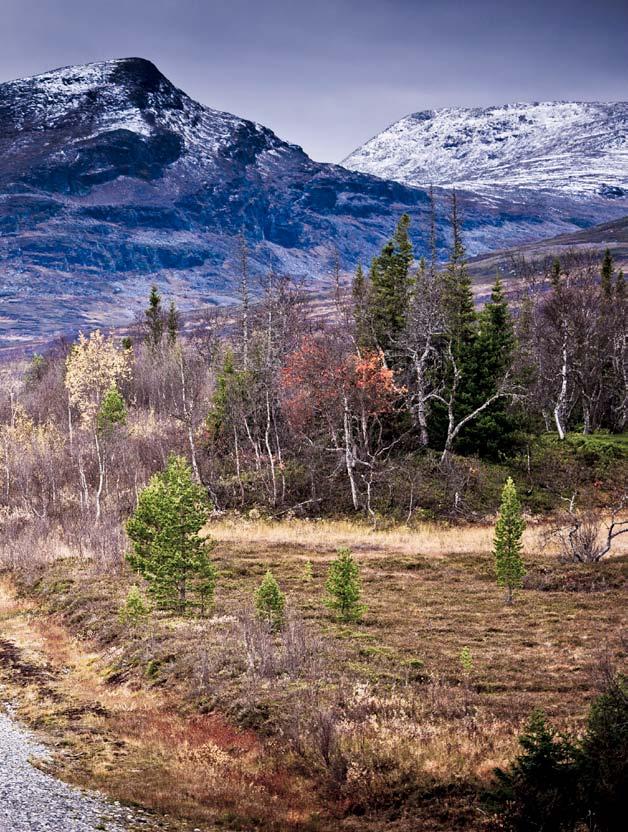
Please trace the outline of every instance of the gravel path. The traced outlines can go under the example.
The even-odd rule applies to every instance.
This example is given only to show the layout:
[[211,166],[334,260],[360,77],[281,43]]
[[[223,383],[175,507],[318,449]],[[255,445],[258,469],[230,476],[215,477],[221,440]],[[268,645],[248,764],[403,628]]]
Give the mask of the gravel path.
[[50,754],[29,733],[15,722],[9,711],[3,711],[0,702],[0,832],[108,832],[127,832],[131,829],[147,828],[144,823],[146,819],[116,803],[109,803],[99,795],[85,792],[67,785],[31,765],[29,758],[48,759]]

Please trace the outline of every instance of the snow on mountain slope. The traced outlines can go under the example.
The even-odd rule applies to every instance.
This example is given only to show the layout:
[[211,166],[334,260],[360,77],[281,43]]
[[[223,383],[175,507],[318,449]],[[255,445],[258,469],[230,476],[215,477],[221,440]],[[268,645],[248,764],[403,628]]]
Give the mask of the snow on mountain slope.
[[[417,256],[429,249],[429,199],[425,190],[338,166],[314,162],[296,145],[284,141],[263,125],[201,105],[176,88],[152,63],[138,57],[64,68],[0,85],[0,346],[66,333],[82,326],[117,324],[131,318],[154,281],[176,297],[184,310],[205,303],[231,303],[237,278],[241,234],[247,239],[252,277],[273,270],[300,276],[311,286],[327,278],[338,255],[346,270],[369,261],[391,234],[400,215],[407,211],[412,219],[411,232]],[[477,193],[460,193],[466,245],[470,255],[579,229],[628,213],[628,198],[606,199],[594,193],[585,199],[566,194]],[[448,245],[449,193],[437,189],[437,245],[444,256]]]
[[425,186],[430,184],[479,191],[494,191],[496,187],[536,189],[574,196],[599,195],[610,198],[628,195],[628,102],[606,103],[544,102],[531,104],[519,103],[482,109],[449,108],[414,113],[398,121],[349,155],[342,163],[348,168],[412,185]]

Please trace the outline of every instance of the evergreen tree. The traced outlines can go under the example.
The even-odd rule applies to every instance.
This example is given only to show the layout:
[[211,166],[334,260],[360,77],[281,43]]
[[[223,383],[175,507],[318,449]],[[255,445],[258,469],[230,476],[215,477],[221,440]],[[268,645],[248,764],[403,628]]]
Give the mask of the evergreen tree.
[[119,612],[119,619],[121,623],[135,626],[148,616],[150,611],[143,598],[139,588],[133,585],[130,590],[124,604]]
[[628,792],[628,678],[621,675],[609,681],[608,688],[591,703],[587,725],[580,749],[580,775],[579,780],[584,799],[584,815],[595,820],[595,826],[588,827],[603,832],[612,832],[624,827],[626,796]]
[[615,292],[617,300],[622,300],[626,297],[625,278],[623,270],[619,270],[616,280]]
[[513,598],[513,590],[521,585],[525,571],[522,556],[522,536],[525,526],[515,485],[509,476],[503,488],[499,515],[495,529],[493,554],[494,554],[496,572],[499,585],[506,587],[506,602],[511,605]]
[[613,259],[610,250],[606,248],[601,269],[601,288],[606,299],[610,299],[612,297],[613,283],[613,274],[614,270],[613,265]]
[[[455,190],[452,196],[451,219],[452,245],[450,257],[445,270],[439,277],[441,281],[441,295],[447,343],[458,375],[455,392],[455,420],[461,420],[475,409],[478,395],[477,382],[477,353],[475,344],[477,333],[477,319],[470,277],[468,273]],[[433,415],[430,430],[431,440],[441,447],[445,440],[448,417],[443,406],[437,403],[432,407]],[[445,384],[446,394],[454,388],[454,366],[449,366]],[[464,437],[464,431],[456,442],[457,448]],[[472,446],[464,450],[476,450]]]
[[151,347],[156,348],[161,342],[164,330],[164,315],[161,300],[161,296],[156,285],[152,284],[147,309],[145,310],[146,340]]
[[561,283],[561,264],[559,258],[555,257],[553,261],[550,273],[550,282],[554,290],[557,291],[560,289]]
[[100,433],[108,433],[117,424],[124,424],[126,420],[126,408],[124,400],[114,383],[105,394],[99,409],[97,416],[97,428]]
[[174,301],[170,301],[166,322],[166,326],[169,344],[172,345],[176,342],[180,326],[179,315],[176,305]]
[[230,429],[229,419],[231,407],[238,402],[241,402],[247,398],[247,391],[252,379],[252,371],[237,370],[234,363],[234,356],[232,350],[228,349],[225,353],[222,367],[216,379],[215,388],[206,422],[210,441],[216,441],[222,437],[226,428]]
[[537,711],[531,716],[525,731],[519,739],[521,751],[507,771],[496,769],[497,785],[492,795],[506,811],[506,828],[515,832],[572,832],[577,827],[578,809],[577,799],[578,773],[576,763],[576,749],[569,739],[560,737],[547,721],[541,712]]
[[129,564],[147,580],[149,588],[160,606],[183,611],[194,603],[203,611],[212,600],[216,578],[215,569],[208,555],[212,545],[208,538],[202,538],[199,533],[207,521],[210,508],[204,489],[194,481],[191,469],[182,457],[171,456],[164,472],[153,475],[148,484],[140,493],[135,511],[127,522],[126,529],[132,544],[132,551],[128,556]]
[[361,264],[358,264],[356,272],[353,278],[352,285],[353,318],[354,322],[356,344],[359,349],[367,349],[372,347],[372,336],[369,323],[368,294],[368,290],[366,278]]
[[285,606],[285,597],[272,573],[270,568],[266,573],[255,595],[255,603],[258,614],[260,618],[268,623],[273,630],[280,629],[283,623]]
[[462,233],[457,204],[457,198],[455,190],[452,197],[451,227],[452,231],[452,247],[449,261],[444,275],[443,298],[448,329],[454,357],[462,365],[470,359],[475,334],[476,314],[471,281],[467,268],[465,248],[462,239]]
[[342,622],[357,621],[361,619],[366,607],[360,603],[361,592],[359,574],[359,567],[348,548],[343,548],[338,550],[337,558],[331,563],[327,580],[325,585],[328,596],[325,601],[326,606],[335,612]]
[[[510,366],[515,347],[515,337],[513,320],[504,294],[502,280],[498,275],[493,286],[490,300],[478,316],[478,328],[473,344],[473,362],[468,360],[466,367],[473,370],[473,375],[467,378],[465,386],[466,399],[462,403],[469,410],[473,410],[495,393],[506,371]],[[497,458],[501,455],[512,451],[517,423],[515,416],[508,408],[506,400],[498,399],[461,433],[458,443],[459,451],[470,453],[477,453],[483,457]]]
[[397,341],[405,327],[410,297],[411,283],[410,268],[413,258],[413,251],[408,232],[411,218],[405,213],[400,219],[392,239],[386,243],[378,257],[374,258],[370,271],[369,318],[372,325],[376,345],[390,357]]

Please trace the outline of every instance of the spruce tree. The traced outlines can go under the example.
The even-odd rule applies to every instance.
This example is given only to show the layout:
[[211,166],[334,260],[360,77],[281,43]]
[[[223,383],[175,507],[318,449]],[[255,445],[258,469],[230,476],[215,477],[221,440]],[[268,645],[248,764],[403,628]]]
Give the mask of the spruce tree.
[[283,623],[285,606],[285,597],[272,573],[270,569],[268,569],[255,595],[255,604],[258,615],[261,619],[268,623],[270,627],[274,630],[280,629]]
[[366,607],[360,603],[361,592],[359,574],[359,567],[348,548],[343,548],[338,550],[337,558],[331,563],[325,587],[328,595],[325,601],[326,606],[335,612],[342,622],[357,621],[361,619]]
[[625,276],[623,270],[619,270],[616,280],[615,291],[616,298],[622,302],[626,296]]
[[164,330],[164,315],[161,300],[161,296],[156,285],[153,284],[149,296],[148,306],[145,312],[146,340],[151,347],[156,348],[161,342]]
[[[471,281],[466,264],[466,256],[457,204],[457,196],[454,190],[452,197],[451,218],[452,245],[449,260],[444,272],[440,275],[442,305],[445,324],[446,341],[458,374],[455,393],[455,418],[460,421],[477,407],[477,355],[475,342],[477,334],[477,319]],[[433,414],[430,435],[439,445],[445,441],[448,419],[448,415],[441,403],[435,403],[432,409]],[[445,380],[446,392],[454,387],[454,365],[449,365]],[[464,438],[464,432],[457,440],[457,447]]]
[[522,556],[522,536],[525,526],[515,485],[511,477],[508,477],[502,491],[500,510],[495,529],[493,554],[494,554],[496,574],[499,585],[506,588],[506,603],[512,604],[514,589],[520,587],[525,571]]
[[[499,384],[510,365],[515,347],[515,337],[513,320],[504,294],[503,285],[498,274],[492,289],[491,298],[478,316],[478,328],[473,344],[473,362],[469,361],[466,367],[473,369],[473,375],[467,378],[465,386],[466,398],[462,404],[471,411],[479,406],[497,391]],[[516,425],[516,418],[508,409],[506,400],[498,399],[462,432],[457,445],[461,451],[495,459],[512,450]]]
[[172,345],[176,342],[178,335],[180,323],[179,318],[179,314],[175,302],[171,300],[169,306],[166,322],[166,326],[169,344]]
[[126,408],[124,400],[114,383],[105,394],[99,409],[97,416],[97,428],[99,432],[106,434],[110,432],[116,424],[123,424],[126,420]]
[[412,283],[410,272],[413,256],[413,248],[408,234],[410,219],[405,213],[399,221],[392,239],[385,244],[379,256],[373,259],[369,279],[370,286],[369,297],[369,319],[372,324],[373,333],[376,344],[389,358],[392,354],[396,343],[405,327]]
[[613,274],[614,270],[613,265],[613,259],[610,250],[606,248],[601,269],[601,286],[604,296],[607,300],[612,297],[613,287]]
[[139,587],[133,586],[129,591],[125,601],[119,612],[119,619],[121,623],[136,626],[149,615],[150,610],[145,602]]
[[194,604],[203,612],[212,601],[216,578],[215,569],[208,555],[213,543],[206,538],[202,538],[199,533],[207,521],[210,507],[204,488],[195,482],[191,468],[182,457],[171,456],[165,470],[152,476],[148,484],[140,493],[135,511],[126,524],[127,533],[132,545],[132,551],[127,555],[130,565],[147,580],[149,591],[162,608],[174,608],[182,612]]
[[359,263],[352,282],[352,296],[355,339],[358,349],[365,349],[372,348],[372,337],[369,324],[368,293],[368,288],[366,278],[361,264]]
[[443,280],[443,299],[448,329],[454,356],[459,363],[463,363],[470,358],[476,326],[476,314],[471,282],[466,263],[466,253],[462,238],[462,233],[457,204],[457,198],[455,190],[452,197],[451,225],[452,235],[452,249]]
[[557,291],[560,289],[561,283],[561,264],[559,258],[555,257],[553,261],[550,273],[550,282],[554,290]]

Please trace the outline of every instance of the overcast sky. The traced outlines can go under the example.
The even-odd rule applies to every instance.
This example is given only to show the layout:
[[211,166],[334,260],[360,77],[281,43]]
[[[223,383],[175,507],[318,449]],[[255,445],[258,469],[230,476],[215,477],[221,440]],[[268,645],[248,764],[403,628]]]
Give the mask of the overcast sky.
[[136,55],[150,59],[177,85],[202,103],[262,122],[286,140],[301,144],[314,159],[337,162],[370,137],[408,112],[444,106],[483,106],[514,101],[549,100],[628,100],[628,2],[621,0],[407,0],[189,0],[0,0],[0,80],[32,75],[58,66]]

